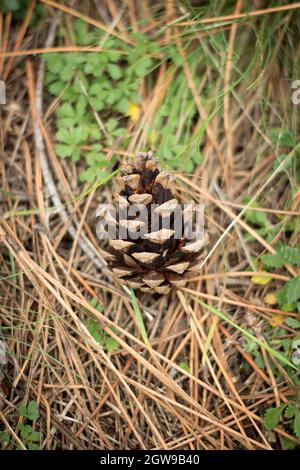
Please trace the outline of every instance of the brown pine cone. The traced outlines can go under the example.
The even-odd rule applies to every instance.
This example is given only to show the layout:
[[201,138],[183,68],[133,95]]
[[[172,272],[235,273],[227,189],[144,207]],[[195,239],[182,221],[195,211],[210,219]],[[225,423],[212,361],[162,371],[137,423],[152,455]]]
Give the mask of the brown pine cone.
[[[128,217],[124,218],[122,214],[117,214],[115,218],[106,212],[105,220],[110,224],[116,224],[116,237],[105,241],[105,249],[104,256],[113,275],[122,284],[142,291],[163,294],[168,293],[172,286],[184,286],[192,275],[199,269],[200,261],[205,254],[204,250],[207,239],[206,237],[198,238],[196,233],[195,239],[187,240],[185,233],[178,238],[175,228],[176,214],[178,209],[183,224],[182,206],[173,195],[174,177],[165,171],[161,171],[151,152],[146,153],[138,153],[135,162],[126,163],[123,167],[119,179],[121,189],[117,199],[121,208],[130,212]],[[155,232],[151,226],[151,208],[155,215],[157,224]],[[140,218],[138,209],[144,208],[144,219]],[[169,227],[165,229],[165,219],[169,219]],[[133,208],[134,215],[129,215]],[[156,204],[154,210],[152,204]]]

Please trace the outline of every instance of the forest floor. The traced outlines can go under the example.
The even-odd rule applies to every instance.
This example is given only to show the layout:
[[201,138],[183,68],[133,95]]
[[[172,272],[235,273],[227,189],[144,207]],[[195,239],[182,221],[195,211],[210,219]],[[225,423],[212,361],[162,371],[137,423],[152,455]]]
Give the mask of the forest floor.
[[[299,3],[257,0],[253,2],[115,0],[103,1],[4,0],[0,7],[0,77],[6,84],[6,104],[0,104],[0,445],[4,449],[187,449],[248,450],[300,448],[299,366],[300,362],[300,160],[299,131],[300,89]],[[162,166],[176,174],[178,193],[185,199],[205,204],[205,228],[210,237],[202,269],[189,284],[160,297],[126,290],[106,277],[95,227],[95,211],[100,203],[112,201],[119,165],[140,151],[154,150]]]

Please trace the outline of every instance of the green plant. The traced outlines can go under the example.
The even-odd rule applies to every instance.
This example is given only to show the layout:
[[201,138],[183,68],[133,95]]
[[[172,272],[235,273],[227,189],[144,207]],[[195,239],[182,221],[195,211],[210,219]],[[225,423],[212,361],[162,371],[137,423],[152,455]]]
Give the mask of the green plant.
[[300,245],[295,247],[291,247],[283,244],[279,242],[276,246],[276,254],[270,254],[266,255],[261,258],[264,263],[267,267],[275,268],[279,268],[283,266],[288,263],[288,264],[299,265],[300,263]]
[[[262,260],[267,268],[280,268],[286,264],[290,264],[296,266],[300,266],[300,245],[293,247],[279,243],[276,246],[276,253],[262,256]],[[281,289],[277,293],[277,300],[281,309],[285,311],[292,311],[296,310],[300,312],[300,274],[298,276],[287,281]]]
[[[297,144],[297,141],[293,134],[289,129],[281,128],[273,128],[270,132],[270,138],[272,142],[276,147],[278,149],[282,151],[281,149],[286,150],[287,152],[294,148],[295,152],[294,158],[289,160],[281,170],[281,172],[286,173],[293,174],[294,180],[298,185],[300,181],[299,175],[300,171],[300,154],[299,149],[296,148]],[[273,169],[276,170],[282,162],[287,157],[287,153],[282,152],[277,156],[273,165]]]
[[[300,323],[299,319],[292,317],[285,317],[278,315],[279,318],[275,318],[275,323],[272,325],[272,318],[266,322],[264,330],[264,337],[274,349],[281,351],[295,366],[299,367],[300,363],[298,342],[300,345]],[[300,312],[300,275],[284,283],[283,287],[274,294],[274,302],[278,304],[278,308],[283,311],[290,312]],[[299,264],[298,257],[297,259],[299,247],[292,248],[284,245],[277,245],[278,250],[275,254],[262,256],[262,259],[267,267],[279,267],[291,261],[291,254],[294,253],[293,262],[294,265]],[[254,357],[257,365],[261,368],[265,368],[265,364],[258,345],[249,338],[244,344],[243,349]],[[275,376],[280,376],[280,371],[276,368],[274,364],[270,365]],[[296,332],[288,335],[286,329],[281,326],[282,325],[294,330]],[[287,373],[292,377],[294,373],[290,367],[286,367]]]
[[[151,83],[153,78],[150,72],[162,62],[168,61],[174,76],[161,105],[156,112],[147,133],[147,148],[155,148],[163,166],[182,171],[191,172],[204,160],[200,149],[201,141],[210,118],[200,121],[196,105],[182,68],[182,60],[175,46],[159,46],[157,42],[140,33],[128,33],[135,45],[128,45],[115,36],[105,39],[105,35],[99,31],[91,32],[85,22],[77,19],[74,23],[74,38],[78,46],[101,44],[101,52],[53,53],[44,55],[47,64],[46,85],[50,93],[59,97],[60,105],[56,111],[57,143],[56,149],[57,155],[63,158],[68,157],[75,161],[84,160],[85,164],[79,180],[91,182],[96,178],[104,177],[116,160],[114,156],[109,162],[106,153],[106,148],[116,145],[120,148],[126,148],[130,139],[126,129],[129,116],[135,122],[142,98],[140,90],[143,81]],[[200,84],[200,77],[197,71],[204,61],[202,56],[191,54],[186,57],[193,72],[196,89]],[[208,109],[215,110],[212,86],[207,86],[201,97],[207,104]]]
[[95,340],[98,343],[105,348],[107,352],[113,352],[119,349],[119,345],[117,341],[108,334],[109,333],[104,332],[100,325],[97,321],[92,319],[88,319],[86,322],[86,326],[91,335]]
[[[87,328],[91,335],[97,343],[101,345],[108,352],[113,352],[119,349],[119,343],[107,333],[103,331],[98,321],[93,319],[88,319],[85,324]],[[89,304],[101,313],[103,311],[103,307],[98,303],[97,299],[93,298]],[[113,327],[111,331],[114,331]]]
[[281,404],[280,406],[267,409],[267,410],[264,416],[264,424],[267,429],[271,431],[282,421],[282,423],[292,429],[295,436],[300,440],[300,393],[298,393],[298,396],[291,398],[288,403]]
[[101,31],[90,32],[85,22],[77,19],[74,23],[74,35],[78,46],[83,46],[101,43],[102,47],[100,52],[57,53],[44,55],[47,66],[47,71],[45,82],[50,93],[60,98],[60,104],[56,112],[57,141],[56,152],[62,158],[71,157],[73,161],[77,161],[81,158],[85,160],[85,168],[80,175],[80,180],[92,182],[96,178],[103,178],[108,174],[108,170],[116,159],[108,160],[104,148],[112,146],[122,138],[122,146],[126,145],[125,133],[126,118],[130,113],[130,107],[132,103],[138,105],[141,99],[139,91],[142,80],[153,66],[154,62],[152,55],[157,49],[156,45],[145,41],[143,35],[131,34],[133,40],[139,40],[139,44],[135,47],[126,44],[116,37],[105,38]]
[[10,442],[10,437],[7,431],[1,431],[0,434],[0,442],[1,450],[3,450],[7,448]]
[[277,293],[277,297],[279,304],[283,310],[288,311],[292,311],[295,307],[300,313],[300,302],[297,301],[300,299],[300,275],[298,277],[291,279],[285,283],[284,287]]
[[20,416],[32,421],[36,421],[39,417],[38,407],[37,403],[33,400],[31,400],[28,404],[27,406],[23,404],[20,405],[18,409],[19,411]]
[[[281,243],[277,243],[276,248],[276,253],[262,256],[262,260],[267,268],[279,268],[287,264],[295,265],[296,267],[300,265],[300,245],[293,247],[288,246]],[[293,311],[295,310],[300,312],[300,273],[298,276],[287,281],[281,289],[277,293],[276,297],[280,308],[285,311]]]
[[[266,213],[262,211],[257,211],[252,209],[259,208],[259,204],[255,201],[254,200],[251,204],[251,209],[247,209],[245,212],[245,217],[246,221],[250,222],[254,225],[258,227],[264,228],[268,226],[268,221]],[[247,204],[251,201],[251,197],[247,195],[245,195],[243,199],[243,203]]]
[[[264,360],[258,344],[253,341],[253,340],[249,338],[245,338],[245,341],[242,348],[245,352],[247,352],[252,355],[254,359],[256,364],[259,368],[263,369],[265,366]],[[249,333],[253,333],[253,331],[248,329]]]
[[39,450],[39,445],[36,443],[39,442],[41,438],[41,433],[38,431],[34,431],[31,424],[26,423],[26,421],[32,421],[32,423],[35,423],[39,417],[38,405],[33,399],[27,405],[21,404],[18,409],[19,413],[25,420],[25,422],[19,425],[19,429],[21,438],[26,448],[30,450]]
[[269,135],[272,142],[275,145],[279,148],[292,148],[296,145],[296,141],[292,133],[288,129],[280,128],[272,128]]
[[181,367],[184,371],[189,372],[190,372],[190,370],[189,365],[187,361],[183,361],[179,363],[179,367]]
[[[246,221],[251,224],[254,225],[256,233],[260,235],[266,239],[270,244],[282,227],[282,223],[281,219],[278,223],[271,224],[266,213],[261,210],[254,210],[260,207],[260,205],[257,201],[253,201],[250,206],[247,210],[245,210],[244,216]],[[243,203],[247,204],[250,202],[251,198],[248,194],[243,197]],[[254,240],[253,234],[246,234],[245,240],[250,241]]]

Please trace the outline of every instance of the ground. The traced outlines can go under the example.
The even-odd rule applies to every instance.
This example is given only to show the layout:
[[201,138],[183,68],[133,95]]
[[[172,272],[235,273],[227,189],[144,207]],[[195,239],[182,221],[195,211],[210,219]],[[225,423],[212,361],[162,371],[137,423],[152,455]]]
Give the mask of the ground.
[[[0,7],[0,77],[5,84],[6,98],[0,106],[0,442],[2,449],[126,449],[249,450],[299,448],[300,428],[299,374],[300,354],[300,251],[299,228],[300,184],[299,119],[300,100],[299,43],[299,4],[282,1],[136,1],[132,0],[88,1],[5,0]],[[179,287],[162,296],[125,289],[106,274],[100,243],[97,237],[95,212],[100,203],[111,202],[117,191],[116,179],[121,164],[133,158],[138,151],[154,151],[162,167],[176,175],[176,195],[183,200],[205,204],[205,230],[209,237],[200,273],[185,287]]]

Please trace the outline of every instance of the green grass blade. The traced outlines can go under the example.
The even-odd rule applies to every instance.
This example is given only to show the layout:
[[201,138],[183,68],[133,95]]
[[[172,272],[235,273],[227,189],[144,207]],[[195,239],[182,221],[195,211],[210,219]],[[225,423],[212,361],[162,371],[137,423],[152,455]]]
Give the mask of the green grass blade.
[[141,311],[139,307],[137,299],[133,290],[131,288],[131,298],[132,304],[136,318],[138,326],[144,342],[148,347],[151,347],[148,337],[145,327]]

